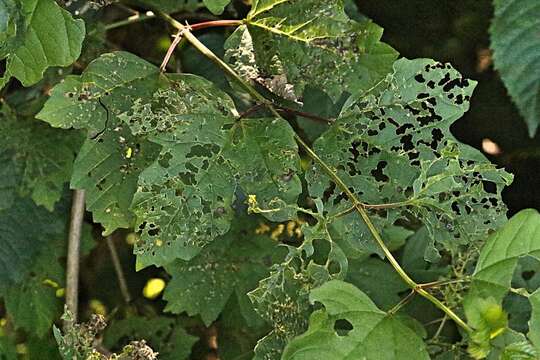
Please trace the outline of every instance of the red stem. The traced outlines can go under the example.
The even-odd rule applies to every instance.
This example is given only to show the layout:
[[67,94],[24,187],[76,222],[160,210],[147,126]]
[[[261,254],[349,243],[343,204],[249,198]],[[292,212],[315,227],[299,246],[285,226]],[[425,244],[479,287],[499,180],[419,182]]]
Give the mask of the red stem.
[[197,23],[189,26],[192,30],[199,30],[207,28],[216,27],[237,26],[241,25],[243,21],[239,20],[216,20],[212,21],[209,21]]

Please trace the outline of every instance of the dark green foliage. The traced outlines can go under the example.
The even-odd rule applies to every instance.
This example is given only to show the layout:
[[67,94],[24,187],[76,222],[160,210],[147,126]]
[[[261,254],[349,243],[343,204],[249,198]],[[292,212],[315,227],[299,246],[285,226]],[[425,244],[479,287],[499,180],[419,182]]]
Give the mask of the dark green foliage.
[[[353,1],[331,0],[166,0],[133,0],[112,5],[109,1],[57,2],[50,0],[0,0],[0,59],[5,59],[0,88],[0,359],[28,358],[105,359],[104,350],[115,352],[114,359],[156,359],[197,359],[215,355],[223,359],[445,359],[469,357],[477,359],[535,359],[540,352],[539,214],[525,209],[508,221],[501,193],[514,177],[453,136],[451,128],[467,112],[476,84],[448,64],[428,59],[399,59],[396,50],[381,41],[383,29],[359,12]],[[531,2],[514,0],[507,3],[496,2],[496,16],[492,30],[496,64],[534,133],[538,75],[534,69],[536,45],[531,32],[511,40],[537,23],[517,3],[534,13],[538,7]],[[67,187],[85,191],[86,210],[81,259],[80,323],[59,331],[60,320],[73,321],[68,311],[60,318],[63,299],[70,196]],[[523,54],[523,67],[508,66]],[[171,33],[176,33],[175,49],[169,48]],[[219,33],[210,27],[232,27]]]

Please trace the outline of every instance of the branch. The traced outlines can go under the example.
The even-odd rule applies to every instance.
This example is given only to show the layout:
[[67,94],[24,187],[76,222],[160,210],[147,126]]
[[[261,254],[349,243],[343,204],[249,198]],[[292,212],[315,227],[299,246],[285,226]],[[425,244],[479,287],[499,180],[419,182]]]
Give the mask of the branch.
[[[72,201],[71,216],[68,239],[67,261],[66,278],[66,305],[68,309],[73,315],[73,323],[77,323],[78,305],[79,266],[80,264],[80,246],[81,232],[85,207],[85,195],[84,190],[74,190]],[[64,330],[73,324],[70,322],[64,322]]]
[[116,249],[112,236],[106,236],[106,242],[108,246],[111,255],[111,259],[116,273],[121,292],[125,302],[128,304],[130,303],[132,299],[130,294],[122,267]]
[[[404,271],[385,244],[378,231],[370,219],[361,202],[340,177],[335,173],[333,169],[316,154],[304,141],[296,132],[294,136],[297,142],[304,150],[312,160],[316,162],[322,169],[336,184],[347,196],[365,223],[373,237],[380,247],[394,269],[408,286],[415,292],[432,302],[435,306],[444,312],[467,332],[472,333],[473,329],[465,323],[462,319],[443,303],[438,299],[422,288]],[[188,28],[170,16],[164,13],[159,13],[159,15],[169,22],[172,26],[181,31],[187,40],[202,54],[208,58],[221,68],[229,76],[235,81],[259,102],[265,104],[271,113],[278,118],[282,118],[272,103],[263,96],[241,77],[226,63],[217,56],[194,36]]]

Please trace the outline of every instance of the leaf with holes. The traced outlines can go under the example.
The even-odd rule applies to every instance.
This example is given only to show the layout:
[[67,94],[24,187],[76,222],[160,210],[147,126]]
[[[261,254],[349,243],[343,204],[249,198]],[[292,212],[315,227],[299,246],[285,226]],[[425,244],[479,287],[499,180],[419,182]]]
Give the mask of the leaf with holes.
[[[167,264],[177,258],[189,261],[207,244],[228,231],[234,214],[233,203],[239,189],[250,195],[255,195],[264,206],[277,199],[295,204],[301,188],[298,176],[300,163],[293,131],[284,120],[272,119],[238,119],[238,114],[231,99],[203,78],[191,75],[170,76],[170,86],[154,93],[152,100],[146,103],[137,100],[131,110],[120,116],[136,136],[145,137],[162,147],[158,159],[141,174],[138,189],[131,206],[137,215],[139,229],[142,233],[141,240],[137,245],[138,267]],[[266,217],[283,220],[293,215],[280,212],[269,212]]]
[[139,174],[145,169],[156,156],[157,146],[131,134],[130,130],[118,119],[118,115],[130,109],[135,100],[150,96],[159,86],[159,70],[148,62],[126,52],[116,52],[102,55],[88,66],[81,76],[68,76],[64,81],[53,88],[51,96],[37,117],[56,127],[86,129],[93,136],[85,141],[75,161],[71,184],[71,188],[86,189],[86,208],[93,213],[94,220],[104,226],[104,234],[108,234],[118,228],[132,227],[135,219],[129,209],[137,184]]
[[338,280],[333,280],[311,291],[309,299],[311,303],[321,303],[325,309],[315,311],[310,318],[309,329],[303,334],[292,340],[287,346],[283,355],[283,360],[318,359],[326,359],[330,360],[372,358],[381,359],[430,359],[425,346],[422,340],[415,332],[392,315],[378,309],[368,296],[352,285]]
[[[191,316],[200,315],[207,327],[214,322],[222,311],[231,296],[235,296],[240,304],[245,304],[247,299],[247,292],[255,288],[260,280],[268,274],[269,265],[274,261],[283,258],[282,252],[278,251],[277,244],[267,236],[256,235],[254,229],[245,228],[238,225],[224,236],[217,239],[211,244],[204,248],[198,256],[189,261],[178,260],[164,267],[172,277],[166,288],[163,298],[167,301],[166,311],[178,314],[184,312]],[[246,222],[246,218],[238,219],[238,223]],[[246,321],[250,321],[249,313],[245,313]]]
[[[298,247],[288,246],[289,251],[284,262],[275,264],[269,276],[259,282],[259,286],[248,294],[257,312],[273,326],[272,331],[258,341],[255,351],[255,359],[279,359],[287,342],[307,329],[307,318],[310,308],[308,297],[310,290],[332,279],[343,279],[348,271],[348,262],[345,254],[333,239],[329,232],[327,222],[323,215],[323,210],[319,202],[318,213],[312,214],[319,222],[311,226],[304,223],[301,229],[304,238],[302,244]],[[320,251],[321,246],[327,250]]]
[[527,124],[530,136],[534,136],[540,122],[540,41],[538,30],[540,26],[540,3],[536,0],[494,0],[495,15],[490,28],[491,40],[491,47],[494,51],[493,58],[495,67],[499,72],[505,85]]
[[[0,24],[0,34],[6,34],[11,43],[20,35],[21,39],[16,44],[10,43],[2,47],[0,54],[3,58],[7,56],[6,71],[0,79],[0,88],[4,86],[11,77],[15,77],[25,86],[33,85],[41,79],[45,70],[51,66],[67,66],[74,62],[80,55],[85,33],[84,20],[76,20],[72,18],[70,13],[63,9],[54,0],[30,0],[23,2],[18,6],[9,1],[1,2],[5,5],[10,3],[13,8],[9,9],[7,24]],[[19,18],[22,13],[24,17],[24,24]]]
[[[488,162],[479,152],[465,145],[456,143],[448,127],[468,110],[468,104],[475,82],[465,79],[449,65],[421,59],[413,60],[401,59],[395,63],[393,73],[371,91],[351,97],[345,105],[338,120],[315,142],[314,149],[321,157],[345,182],[375,218],[386,219],[386,223],[414,228],[415,218],[426,225],[433,243],[426,249],[425,258],[434,261],[439,257],[434,245],[454,251],[460,245],[480,240],[505,220],[505,207],[500,198],[501,189],[512,181],[512,176]],[[312,165],[307,173],[310,195],[324,200],[326,210],[339,221],[343,212],[350,212],[351,205],[339,188],[329,179],[317,165]],[[369,250],[374,246],[367,243],[360,246]],[[363,238],[370,238],[364,232]]]
[[246,25],[240,26],[226,43],[227,52],[226,58],[241,75],[263,85],[284,98],[293,99],[301,98],[306,84],[323,90],[335,100],[344,92],[354,93],[372,86],[389,72],[397,54],[391,47],[381,42],[382,29],[370,21],[356,22],[346,16],[342,0],[253,0],[252,8],[245,21]]

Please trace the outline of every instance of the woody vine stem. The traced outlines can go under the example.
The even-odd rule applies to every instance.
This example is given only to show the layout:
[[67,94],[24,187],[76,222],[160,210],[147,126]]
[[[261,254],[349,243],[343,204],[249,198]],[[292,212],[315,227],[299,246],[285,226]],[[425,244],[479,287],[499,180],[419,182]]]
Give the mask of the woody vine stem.
[[[458,325],[470,334],[473,330],[470,326],[448,307],[438,299],[423,288],[422,284],[417,283],[404,271],[385,244],[381,236],[369,217],[362,203],[330,166],[323,161],[304,141],[299,135],[295,133],[295,139],[300,146],[314,162],[316,162],[322,169],[337,185],[346,195],[365,223],[373,237],[380,247],[394,269],[408,286],[415,292],[428,300],[445,313]],[[192,34],[191,29],[204,28],[199,25],[183,25],[169,15],[158,11],[158,15],[163,18],[179,31],[179,35],[184,38],[201,53],[221,68],[228,76],[232,78],[260,103],[265,105],[272,114],[279,118],[283,118],[269,100],[268,100],[254,88],[237,74],[233,69],[210,50]],[[213,26],[222,26],[241,25],[242,21],[223,21],[219,24],[213,24]]]

